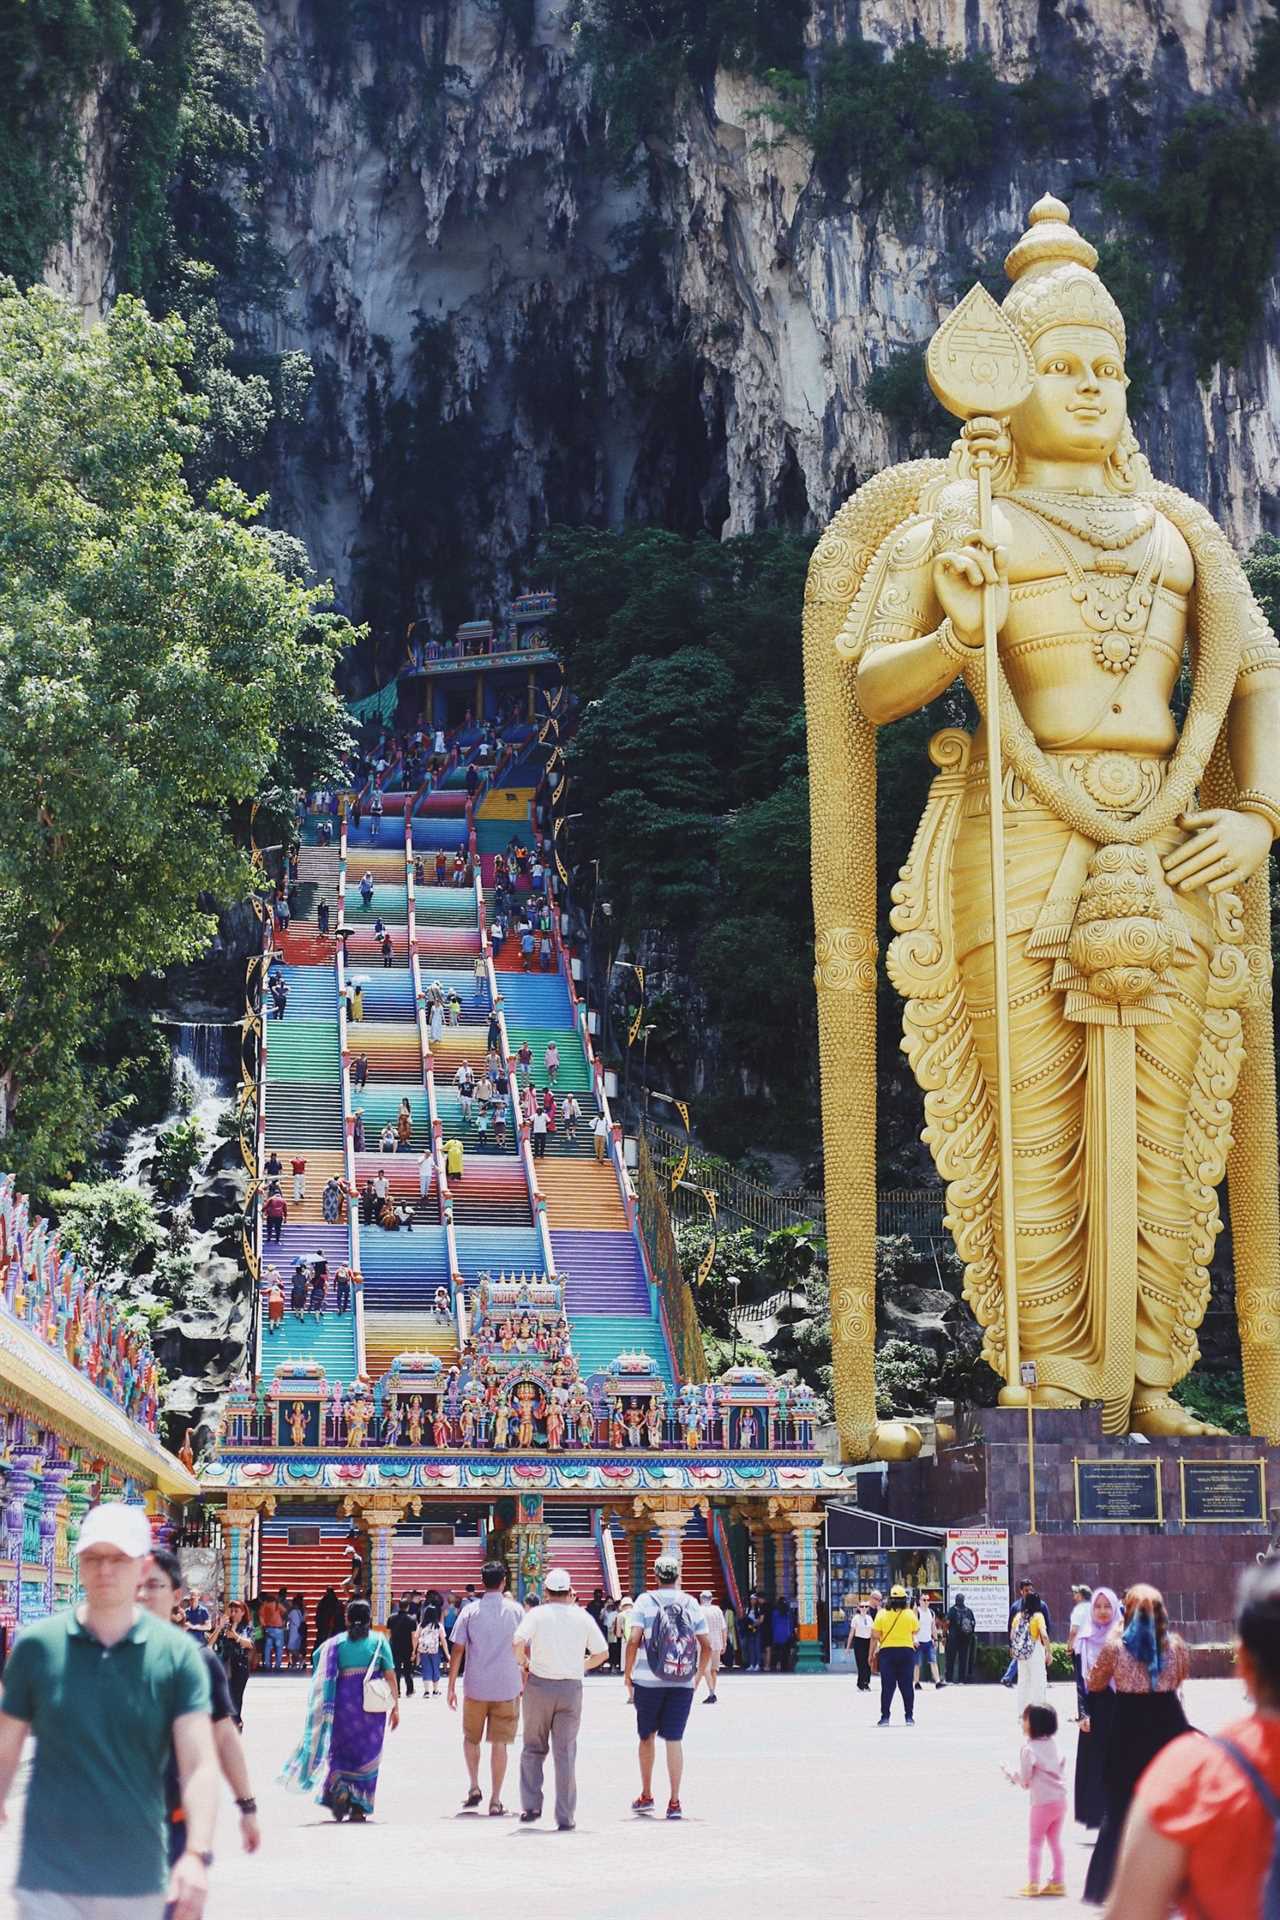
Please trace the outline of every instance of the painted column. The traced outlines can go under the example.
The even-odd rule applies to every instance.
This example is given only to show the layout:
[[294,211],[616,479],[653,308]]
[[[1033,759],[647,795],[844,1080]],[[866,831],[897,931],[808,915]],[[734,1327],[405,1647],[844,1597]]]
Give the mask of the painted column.
[[540,1595],[547,1568],[550,1529],[545,1523],[543,1499],[539,1493],[523,1493],[519,1496],[517,1520],[512,1532],[513,1590],[520,1599],[531,1593]]
[[534,722],[536,714],[536,670],[530,666],[527,675],[527,718],[529,725]]
[[761,1538],[760,1573],[760,1585],[766,1596],[771,1596],[778,1591],[777,1553],[775,1537],[771,1530],[766,1529]]
[[391,1611],[393,1546],[395,1530],[406,1509],[400,1501],[380,1501],[361,1504],[361,1515],[369,1541],[370,1586],[369,1594],[374,1626],[385,1629]]
[[683,1509],[668,1509],[655,1513],[654,1520],[660,1536],[660,1551],[665,1554],[681,1555],[684,1530],[690,1517],[689,1512]]
[[41,1550],[41,1562],[44,1572],[44,1604],[46,1615],[55,1611],[56,1550],[59,1512],[66,1484],[73,1471],[70,1461],[46,1460],[41,1481],[42,1506],[39,1523]]
[[154,1545],[171,1549],[176,1531],[166,1496],[159,1489],[148,1489],[143,1498]]
[[78,1575],[78,1563],[75,1550],[84,1519],[96,1496],[98,1482],[97,1477],[81,1471],[68,1481],[65,1494],[67,1512],[66,1533],[66,1548],[72,1575],[71,1597],[73,1605],[81,1596],[82,1590]]
[[25,1554],[26,1512],[28,1498],[36,1483],[39,1468],[44,1461],[41,1448],[23,1446],[14,1451],[5,1494],[5,1516],[8,1539],[8,1554],[15,1566],[13,1606],[15,1623],[21,1623],[24,1617],[23,1594],[23,1567]]
[[817,1543],[825,1518],[820,1511],[789,1515],[789,1522],[792,1530],[795,1558],[796,1595],[799,1619],[796,1670],[814,1670],[824,1665],[818,1635],[817,1588]]
[[251,1588],[252,1544],[255,1515],[252,1509],[247,1510],[228,1508],[222,1518],[224,1601],[247,1599]]

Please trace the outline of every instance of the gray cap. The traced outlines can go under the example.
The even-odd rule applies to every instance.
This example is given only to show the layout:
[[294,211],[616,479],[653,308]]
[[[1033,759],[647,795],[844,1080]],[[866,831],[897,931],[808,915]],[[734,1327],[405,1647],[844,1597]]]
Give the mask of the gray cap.
[[657,1558],[655,1564],[655,1574],[660,1577],[664,1575],[678,1579],[681,1569],[681,1562],[678,1554],[663,1552]]

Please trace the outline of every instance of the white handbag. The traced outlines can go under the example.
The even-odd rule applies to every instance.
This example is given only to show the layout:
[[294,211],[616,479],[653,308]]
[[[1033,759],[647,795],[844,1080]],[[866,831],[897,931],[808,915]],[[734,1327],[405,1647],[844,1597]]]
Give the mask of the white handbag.
[[381,1643],[375,1635],[375,1647],[373,1656],[363,1678],[362,1701],[364,1710],[369,1713],[388,1715],[395,1705],[395,1696],[389,1683],[384,1674],[375,1672],[381,1657]]

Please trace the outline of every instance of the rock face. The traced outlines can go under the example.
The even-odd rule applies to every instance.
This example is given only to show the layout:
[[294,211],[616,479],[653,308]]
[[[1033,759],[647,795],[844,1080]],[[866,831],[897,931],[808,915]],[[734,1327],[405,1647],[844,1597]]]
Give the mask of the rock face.
[[[987,53],[1005,79],[1039,68],[1093,94],[1093,130],[1068,153],[996,155],[984,185],[946,193],[924,179],[913,225],[823,189],[804,143],[770,136],[761,84],[724,71],[703,91],[682,80],[668,132],[650,140],[629,185],[610,172],[588,78],[572,55],[572,4],[533,0],[527,35],[516,31],[519,9],[493,0],[375,0],[356,10],[306,0],[256,0],[268,50],[259,110],[269,138],[265,214],[288,275],[279,306],[240,317],[250,349],[308,352],[318,372],[303,441],[280,442],[268,479],[279,519],[302,536],[352,612],[398,634],[414,611],[456,614],[507,589],[548,521],[648,517],[721,535],[783,518],[819,524],[858,480],[907,450],[863,397],[868,375],[897,349],[926,337],[977,261],[998,262],[1040,192],[1061,192],[1085,229],[1101,227],[1094,182],[1116,158],[1148,157],[1169,117],[1195,100],[1238,99],[1264,0],[1088,0],[1061,13],[1037,0],[818,0],[809,28],[811,50],[852,30],[893,48],[914,35],[968,54]],[[1157,472],[1205,499],[1241,544],[1280,515],[1280,334],[1272,321],[1235,372],[1219,369],[1202,388],[1186,356],[1164,360],[1138,429]],[[77,243],[56,273],[88,308],[109,277],[101,258],[100,165]],[[1134,73],[1146,81],[1145,103],[1126,134],[1105,102]]]

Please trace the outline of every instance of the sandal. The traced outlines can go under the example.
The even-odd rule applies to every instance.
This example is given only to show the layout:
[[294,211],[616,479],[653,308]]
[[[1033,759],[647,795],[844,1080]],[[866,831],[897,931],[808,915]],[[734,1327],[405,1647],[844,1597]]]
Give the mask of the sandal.
[[468,1791],[463,1803],[464,1809],[473,1809],[481,1803],[483,1795],[479,1788],[473,1788]]
[[490,1817],[504,1817],[506,1813],[504,1805],[500,1802],[495,1802],[490,1804],[488,1811]]

